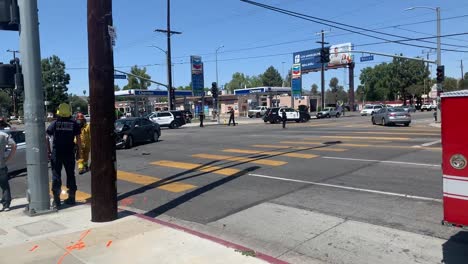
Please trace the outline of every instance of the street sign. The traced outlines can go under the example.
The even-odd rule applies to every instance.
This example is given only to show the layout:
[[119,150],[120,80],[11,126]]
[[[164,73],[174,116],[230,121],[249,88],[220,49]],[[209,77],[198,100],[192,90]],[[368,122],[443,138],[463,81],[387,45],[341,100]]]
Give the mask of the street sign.
[[124,74],[114,74],[114,79],[127,79],[127,76]]
[[364,56],[360,57],[360,60],[361,62],[370,61],[374,60],[374,56],[372,55],[368,55],[370,56]]

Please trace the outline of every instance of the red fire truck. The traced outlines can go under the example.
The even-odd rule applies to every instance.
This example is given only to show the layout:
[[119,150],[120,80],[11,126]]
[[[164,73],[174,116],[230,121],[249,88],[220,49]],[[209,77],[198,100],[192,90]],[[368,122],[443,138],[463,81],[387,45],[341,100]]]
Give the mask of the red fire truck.
[[468,90],[443,93],[441,97],[442,127],[441,125],[442,149],[443,190],[444,218],[443,223],[463,227],[468,227],[468,169],[467,165],[468,151]]

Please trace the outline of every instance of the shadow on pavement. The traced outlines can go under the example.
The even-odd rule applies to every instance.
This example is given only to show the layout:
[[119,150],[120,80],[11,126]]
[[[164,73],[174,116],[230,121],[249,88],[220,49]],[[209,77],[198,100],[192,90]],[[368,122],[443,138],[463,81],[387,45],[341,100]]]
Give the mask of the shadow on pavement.
[[443,251],[443,258],[442,263],[453,264],[464,264],[468,263],[468,231],[461,231],[451,237],[448,241],[444,243],[442,247]]
[[196,197],[234,180],[244,175],[256,170],[260,168],[259,166],[252,166],[231,176],[228,176],[221,179],[199,188],[185,194],[177,198],[146,213],[143,215],[154,218]]

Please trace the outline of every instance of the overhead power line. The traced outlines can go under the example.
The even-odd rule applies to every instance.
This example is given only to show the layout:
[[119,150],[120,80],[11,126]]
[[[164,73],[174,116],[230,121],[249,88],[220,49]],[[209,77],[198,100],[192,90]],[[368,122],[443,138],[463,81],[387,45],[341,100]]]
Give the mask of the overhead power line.
[[[360,27],[353,26],[342,23],[324,19],[302,14],[300,13],[287,10],[267,5],[248,0],[240,0],[240,1],[257,6],[270,10],[288,15],[310,21],[316,23],[339,29],[361,35],[365,36],[390,42],[394,42],[391,40],[366,33],[363,32],[372,32],[378,34],[396,37],[402,38],[409,39],[408,37],[376,31],[377,30],[371,30]],[[403,45],[416,47],[423,48],[432,48],[432,47],[420,45],[401,42],[395,42],[395,43]],[[468,52],[468,51],[453,50],[447,49],[441,49],[443,50],[455,52]],[[344,27],[354,28],[363,31],[358,31],[349,29]],[[429,41],[419,40],[422,42],[427,42]],[[338,25],[344,26],[345,27],[336,26]],[[433,43],[432,41],[428,43]]]

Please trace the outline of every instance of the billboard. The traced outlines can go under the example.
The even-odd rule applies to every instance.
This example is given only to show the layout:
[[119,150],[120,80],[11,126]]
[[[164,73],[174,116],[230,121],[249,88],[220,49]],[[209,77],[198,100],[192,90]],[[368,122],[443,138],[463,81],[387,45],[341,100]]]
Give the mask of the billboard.
[[320,70],[322,65],[320,62],[320,48],[316,49],[315,49],[297,52],[293,53],[293,63],[296,64],[300,64],[301,69],[303,73]]
[[353,58],[351,53],[352,45],[351,43],[346,43],[342,44],[332,45],[330,48],[330,61],[327,66],[327,68],[336,68],[350,63],[353,62]]
[[192,87],[193,95],[196,96],[202,96],[204,91],[204,78],[203,67],[203,63],[201,59],[201,56],[192,56],[190,57],[191,61],[191,65]]
[[[321,68],[322,64],[320,61],[320,52],[321,48],[316,48],[318,49],[307,50],[293,53],[293,64],[300,64],[301,69],[302,73],[306,73],[310,72],[319,71]],[[343,67],[353,61],[353,58],[351,54],[352,44],[350,43],[340,44],[334,45],[330,47],[330,62],[325,65],[325,69],[330,69]]]

